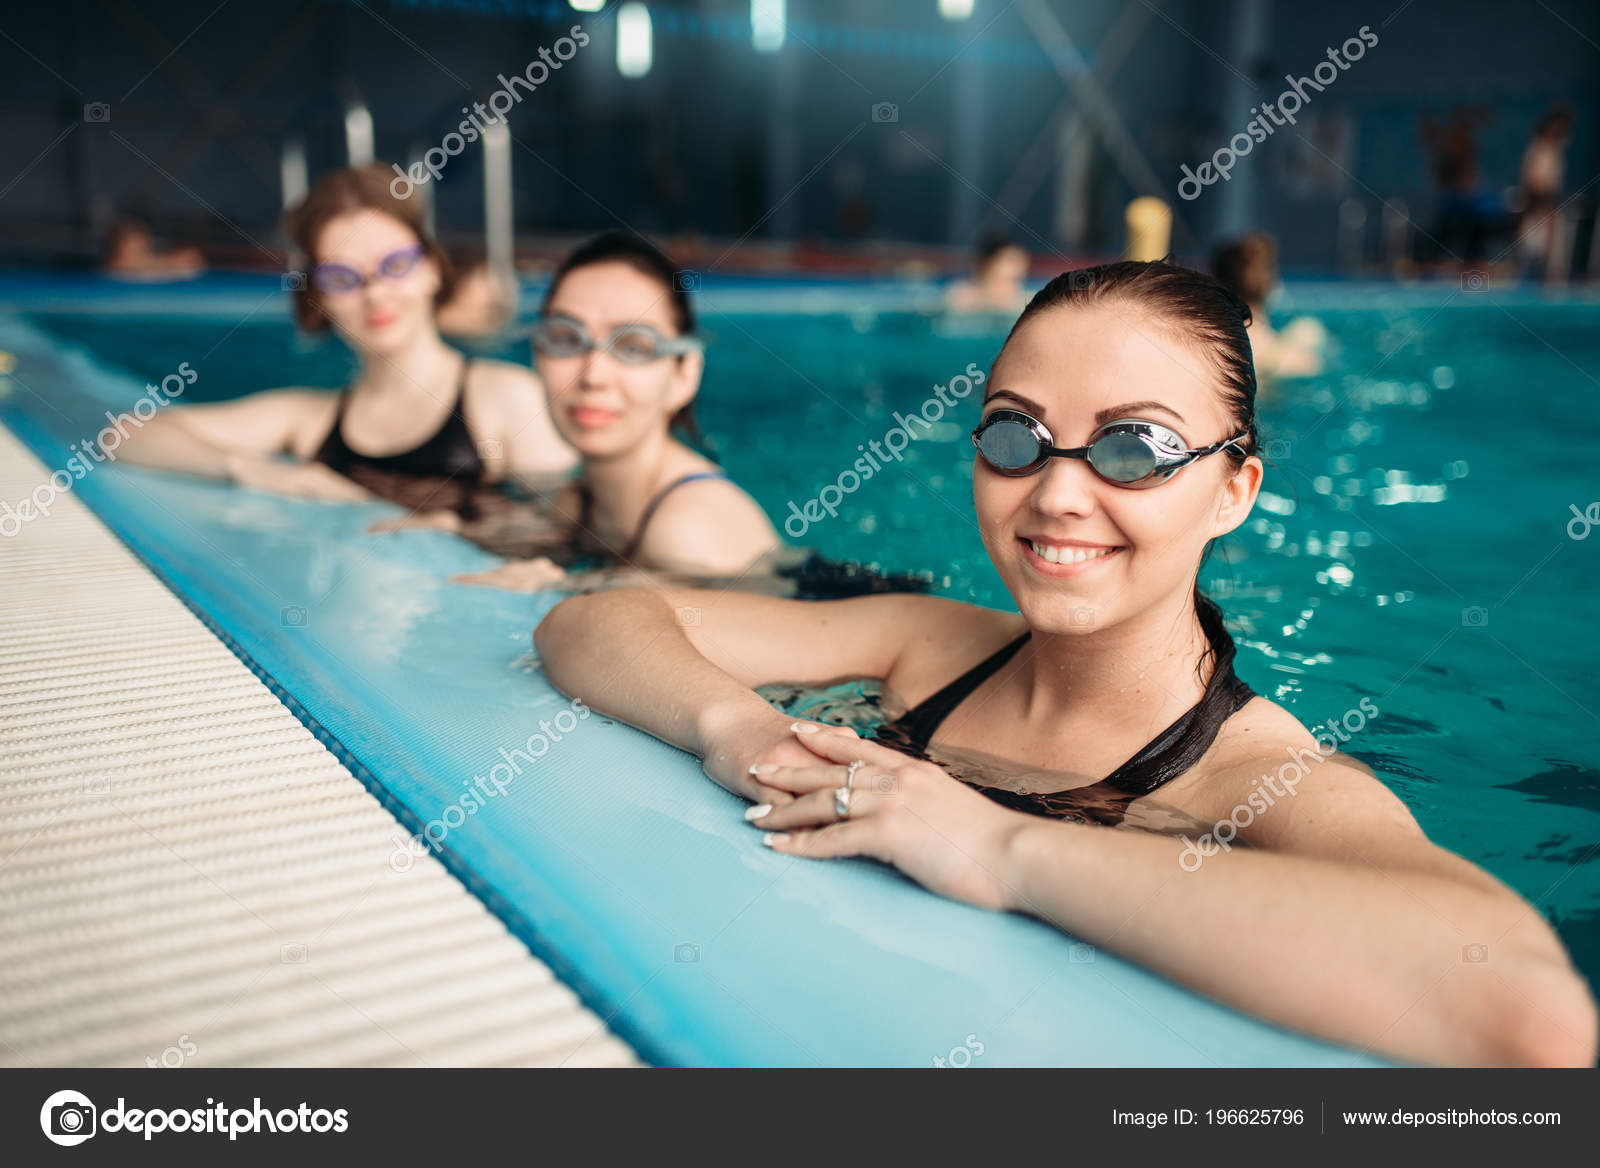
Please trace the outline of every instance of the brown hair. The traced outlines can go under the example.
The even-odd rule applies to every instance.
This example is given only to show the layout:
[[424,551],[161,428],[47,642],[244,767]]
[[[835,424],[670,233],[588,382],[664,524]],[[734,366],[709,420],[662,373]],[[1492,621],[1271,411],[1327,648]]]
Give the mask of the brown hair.
[[1217,279],[1249,304],[1264,304],[1276,283],[1277,271],[1277,247],[1271,237],[1261,233],[1253,233],[1218,248],[1212,258],[1212,270]]
[[[455,289],[455,271],[443,249],[429,236],[424,223],[424,207],[420,199],[398,199],[392,192],[393,172],[379,163],[362,167],[341,169],[324,176],[298,205],[286,214],[282,229],[301,254],[313,265],[318,261],[314,247],[327,224],[339,216],[361,210],[376,210],[404,224],[423,245],[425,257],[432,260],[440,272],[440,286],[435,298],[435,307],[445,304]],[[304,332],[317,333],[329,327],[319,303],[316,289],[307,275],[295,285],[291,294],[295,319]]]

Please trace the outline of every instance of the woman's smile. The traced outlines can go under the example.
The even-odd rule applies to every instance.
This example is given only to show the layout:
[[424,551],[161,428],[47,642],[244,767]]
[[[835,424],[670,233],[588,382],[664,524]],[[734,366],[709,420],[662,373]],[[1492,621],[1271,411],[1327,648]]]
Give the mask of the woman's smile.
[[1127,548],[1122,546],[1089,543],[1081,541],[1019,536],[1018,541],[1024,553],[1024,560],[1030,568],[1043,575],[1054,577],[1076,577],[1099,570]]

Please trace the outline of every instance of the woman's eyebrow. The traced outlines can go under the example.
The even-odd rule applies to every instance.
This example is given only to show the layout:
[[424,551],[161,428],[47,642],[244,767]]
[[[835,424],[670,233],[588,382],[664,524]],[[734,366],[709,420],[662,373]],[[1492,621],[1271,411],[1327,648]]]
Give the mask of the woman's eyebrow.
[[[1103,425],[1109,421],[1129,416],[1140,411],[1157,410],[1168,414],[1181,423],[1186,423],[1186,419],[1177,411],[1161,403],[1152,401],[1138,401],[1121,404],[1098,411],[1094,417],[1095,425]],[[1046,412],[1043,406],[1012,390],[998,388],[986,398],[985,403],[1004,397],[1018,402],[1037,418],[1044,421]]]
[[1161,403],[1149,400],[1126,403],[1098,411],[1094,419],[1098,426],[1116,419],[1129,416],[1140,411],[1156,410],[1164,412],[1182,423],[1186,423],[1186,419],[1177,411]]
[[1002,397],[1009,398],[1019,403],[1042,421],[1045,413],[1043,406],[1014,391],[1006,389],[999,389],[989,394],[985,400],[985,406],[989,402]]

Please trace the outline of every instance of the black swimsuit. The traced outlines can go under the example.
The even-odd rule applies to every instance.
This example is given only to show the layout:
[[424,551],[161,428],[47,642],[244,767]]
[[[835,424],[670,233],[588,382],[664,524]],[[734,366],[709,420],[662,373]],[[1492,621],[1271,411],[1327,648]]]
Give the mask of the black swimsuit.
[[[1202,608],[1202,620],[1217,660],[1204,694],[1198,702],[1106,778],[1086,786],[1055,792],[1018,791],[984,785],[963,774],[956,774],[991,799],[1014,809],[1042,816],[1114,824],[1120,822],[1128,804],[1173,780],[1193,766],[1212,744],[1225,721],[1256,695],[1232,670],[1232,641],[1219,640],[1220,613],[1213,626]],[[929,745],[936,730],[958,705],[1018,652],[1031,636],[1026,632],[898,718],[877,728],[875,740],[916,758],[929,759]]]
[[314,459],[384,498],[415,508],[465,510],[483,477],[484,465],[462,411],[470,361],[464,360],[452,410],[436,432],[414,448],[392,455],[366,455],[352,449],[343,437],[342,427],[349,396],[348,390],[341,397],[334,423]]

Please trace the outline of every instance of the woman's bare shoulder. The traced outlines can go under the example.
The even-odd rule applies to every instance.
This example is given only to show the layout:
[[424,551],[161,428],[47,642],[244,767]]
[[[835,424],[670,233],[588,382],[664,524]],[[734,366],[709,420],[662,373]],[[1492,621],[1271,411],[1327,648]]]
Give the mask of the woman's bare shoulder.
[[470,416],[486,422],[525,417],[531,413],[543,414],[547,408],[543,383],[532,368],[497,359],[469,357],[462,403]]
[[892,673],[886,680],[887,686],[909,704],[918,703],[1028,630],[1027,622],[1020,615],[936,596],[906,596],[900,617],[908,622],[908,635]]
[[1342,818],[1347,816],[1393,827],[1409,835],[1418,831],[1407,807],[1368,766],[1347,751],[1379,710],[1367,700],[1338,716],[1310,727],[1277,703],[1258,695],[1226,721],[1211,747],[1194,767],[1171,785],[1166,798],[1180,801],[1205,818],[1227,818],[1240,807],[1283,807],[1255,829],[1258,840],[1275,838],[1313,818]]

